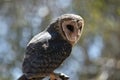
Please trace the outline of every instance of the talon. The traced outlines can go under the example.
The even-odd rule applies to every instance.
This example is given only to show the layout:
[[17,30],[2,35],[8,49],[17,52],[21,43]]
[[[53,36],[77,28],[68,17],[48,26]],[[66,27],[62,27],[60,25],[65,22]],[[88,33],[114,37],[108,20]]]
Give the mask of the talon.
[[59,80],[59,76],[55,73],[51,73],[50,76],[50,80]]

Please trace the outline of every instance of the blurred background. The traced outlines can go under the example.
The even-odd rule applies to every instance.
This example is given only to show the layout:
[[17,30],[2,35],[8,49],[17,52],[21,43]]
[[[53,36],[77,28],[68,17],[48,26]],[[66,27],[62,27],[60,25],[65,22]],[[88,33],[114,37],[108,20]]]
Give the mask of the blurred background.
[[62,72],[70,76],[70,80],[120,80],[120,0],[0,0],[0,80],[17,80],[18,77],[21,76],[22,72],[21,68],[24,54],[26,46],[29,41],[33,36],[42,31],[46,28],[53,19],[65,13],[72,13],[80,15],[84,18],[85,22],[85,25],[83,33],[80,40],[77,45],[73,48],[72,54],[56,72]]

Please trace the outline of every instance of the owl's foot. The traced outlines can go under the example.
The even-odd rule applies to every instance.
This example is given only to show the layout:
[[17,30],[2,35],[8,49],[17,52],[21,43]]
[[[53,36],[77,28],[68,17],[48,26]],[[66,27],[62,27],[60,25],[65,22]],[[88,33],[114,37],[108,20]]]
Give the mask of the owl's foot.
[[54,73],[50,74],[50,80],[68,80],[69,78],[69,76],[68,76],[63,73]]

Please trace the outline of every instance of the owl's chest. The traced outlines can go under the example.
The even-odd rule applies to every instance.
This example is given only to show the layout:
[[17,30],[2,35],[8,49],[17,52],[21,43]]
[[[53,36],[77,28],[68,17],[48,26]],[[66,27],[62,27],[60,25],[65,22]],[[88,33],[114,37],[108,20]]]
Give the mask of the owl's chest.
[[53,67],[56,68],[69,56],[71,52],[72,47],[66,42],[62,41],[59,42],[55,41],[57,42],[51,41],[50,40],[48,46],[49,44],[49,46],[46,51],[47,55],[46,53],[46,60],[48,61],[49,65],[49,67]]
[[[65,41],[54,41],[50,40],[52,41],[48,41],[48,43],[45,43],[47,44],[43,46],[45,47],[47,47],[45,51],[46,54],[47,52],[47,56],[53,57],[59,59],[64,59],[70,55],[71,51],[72,48],[70,44]],[[47,45],[48,46],[46,46],[46,45]]]

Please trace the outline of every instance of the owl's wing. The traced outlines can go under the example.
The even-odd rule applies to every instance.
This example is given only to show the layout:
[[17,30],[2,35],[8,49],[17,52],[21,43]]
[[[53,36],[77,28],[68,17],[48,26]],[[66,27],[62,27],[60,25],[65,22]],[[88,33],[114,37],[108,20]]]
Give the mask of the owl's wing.
[[38,77],[42,77],[47,75],[44,73],[46,68],[44,67],[47,67],[48,60],[46,60],[46,56],[45,53],[46,55],[45,51],[45,47],[48,47],[48,40],[51,39],[51,35],[47,32],[44,32],[40,33],[34,37],[33,38],[28,44],[26,50],[25,58],[24,59],[22,69],[23,69],[23,73],[29,78]]
[[51,35],[47,32],[44,31],[40,33],[33,37],[32,39],[28,44],[29,47],[29,44],[33,43],[44,42],[49,40],[50,38],[51,40]]

